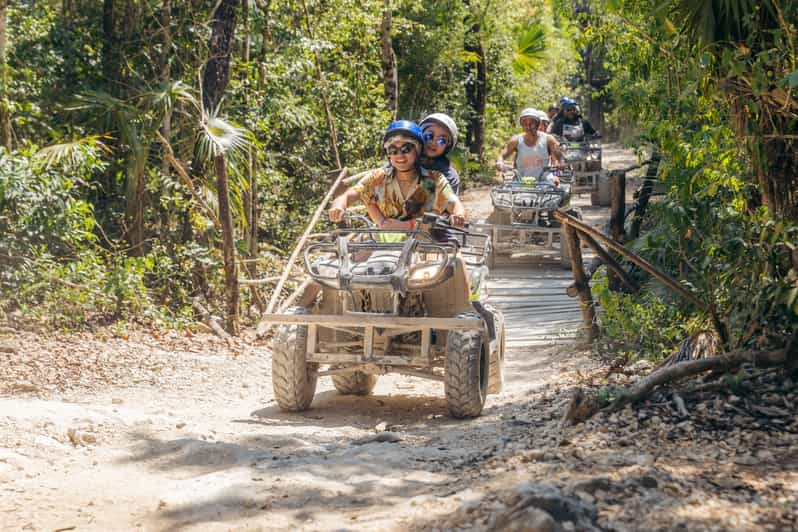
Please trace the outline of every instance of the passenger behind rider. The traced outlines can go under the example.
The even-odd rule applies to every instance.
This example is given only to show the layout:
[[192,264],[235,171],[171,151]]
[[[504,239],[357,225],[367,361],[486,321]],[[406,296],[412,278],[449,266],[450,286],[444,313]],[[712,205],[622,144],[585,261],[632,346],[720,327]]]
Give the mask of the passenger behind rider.
[[449,213],[451,223],[461,228],[465,222],[465,209],[441,172],[426,169],[421,167],[421,156],[424,140],[421,128],[412,121],[400,120],[390,124],[383,136],[383,146],[388,157],[389,165],[371,171],[345,192],[334,200],[328,212],[329,219],[333,222],[340,222],[346,208],[359,200],[363,201],[372,220],[380,229],[415,230],[415,219],[426,212]]
[[551,122],[549,117],[547,113],[544,112],[537,109],[536,114],[540,120],[540,124],[537,131],[546,132]]
[[424,118],[420,124],[422,130],[424,142],[421,163],[422,167],[442,173],[446,178],[454,193],[459,194],[460,182],[458,173],[447,156],[450,151],[455,147],[458,137],[458,130],[453,118],[443,113],[433,113]]
[[557,141],[552,136],[538,130],[541,122],[537,109],[527,108],[522,111],[519,116],[519,122],[525,132],[512,137],[497,159],[496,166],[500,172],[512,168],[505,164],[505,158],[515,154],[514,159],[518,179],[523,182],[523,178],[533,177],[540,183],[545,183],[556,187],[560,184],[559,177],[550,173],[544,173],[544,168],[552,163],[559,166],[565,164]]
[[576,101],[570,98],[563,98],[561,101],[561,112],[554,120],[548,132],[564,139],[579,142],[583,141],[586,136],[593,136],[598,133],[587,120],[585,120],[579,112],[578,106]]

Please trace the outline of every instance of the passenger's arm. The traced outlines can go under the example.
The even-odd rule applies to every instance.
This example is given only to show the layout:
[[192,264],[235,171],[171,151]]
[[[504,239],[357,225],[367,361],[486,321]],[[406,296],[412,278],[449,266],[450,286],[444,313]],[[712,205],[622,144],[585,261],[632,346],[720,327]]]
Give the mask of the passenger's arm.
[[466,219],[466,214],[464,206],[457,196],[451,196],[447,205],[447,209],[450,213],[450,219],[453,226],[460,227],[464,226]]

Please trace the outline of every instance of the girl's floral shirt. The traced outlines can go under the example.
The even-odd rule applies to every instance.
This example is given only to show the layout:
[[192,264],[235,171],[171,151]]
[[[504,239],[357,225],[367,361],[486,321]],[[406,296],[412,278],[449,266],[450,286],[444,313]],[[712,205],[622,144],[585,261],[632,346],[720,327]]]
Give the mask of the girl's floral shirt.
[[357,182],[353,188],[360,196],[365,205],[376,204],[386,218],[407,219],[418,217],[427,212],[444,213],[449,203],[455,201],[456,197],[445,177],[440,172],[423,169],[421,177],[406,197],[402,194],[399,183],[392,168],[386,167],[373,170]]

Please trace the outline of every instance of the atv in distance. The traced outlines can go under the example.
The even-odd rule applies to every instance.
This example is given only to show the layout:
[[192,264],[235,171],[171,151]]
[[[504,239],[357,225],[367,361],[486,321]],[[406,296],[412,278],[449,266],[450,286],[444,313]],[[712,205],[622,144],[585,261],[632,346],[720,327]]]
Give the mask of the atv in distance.
[[[560,186],[555,186],[539,182],[537,178],[519,177],[514,169],[502,173],[503,183],[491,189],[492,212],[485,221],[474,225],[477,230],[491,236],[492,252],[489,257],[489,267],[494,268],[497,255],[518,252],[527,252],[536,253],[541,251],[558,249],[560,262],[563,267],[570,268],[570,257],[563,227],[555,219],[553,213],[556,209],[569,208],[573,174],[570,167],[551,167],[544,167],[544,174],[549,173],[559,176]],[[581,215],[577,209],[569,209],[570,213],[581,219]]]
[[575,194],[587,192],[591,193],[591,204],[595,206],[609,204],[609,180],[606,172],[602,167],[602,147],[599,135],[588,136],[584,135],[575,135],[564,126],[564,136],[560,139],[560,146],[566,162],[573,170],[573,178],[571,192]]
[[487,394],[500,392],[503,383],[504,321],[502,314],[484,303],[486,296],[483,287],[487,272],[485,262],[490,245],[489,237],[452,226],[443,217],[424,214],[418,229],[411,231],[384,230],[373,227],[334,230],[324,241],[313,243],[305,249],[304,257],[306,272],[320,287],[320,294],[310,308],[295,307],[280,315],[265,316],[263,321],[281,324],[273,341],[272,381],[275,398],[281,410],[295,412],[310,408],[319,377],[329,376],[339,393],[362,395],[371,393],[380,374],[397,373],[436,380],[443,383],[449,413],[455,418],[476,417],[482,412]]

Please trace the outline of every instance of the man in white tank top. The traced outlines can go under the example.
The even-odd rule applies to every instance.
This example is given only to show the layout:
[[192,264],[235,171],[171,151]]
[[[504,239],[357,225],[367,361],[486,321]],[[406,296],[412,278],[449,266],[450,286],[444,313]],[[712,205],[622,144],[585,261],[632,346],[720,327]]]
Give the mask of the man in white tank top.
[[559,186],[559,177],[549,174],[543,175],[544,166],[555,165],[563,165],[564,161],[559,146],[554,137],[538,130],[540,123],[539,111],[528,107],[522,111],[519,117],[519,121],[525,133],[518,135],[514,135],[498,157],[496,165],[500,171],[508,168],[504,160],[515,152],[515,165],[519,178],[526,177],[535,177],[539,183],[545,183],[555,186]]

